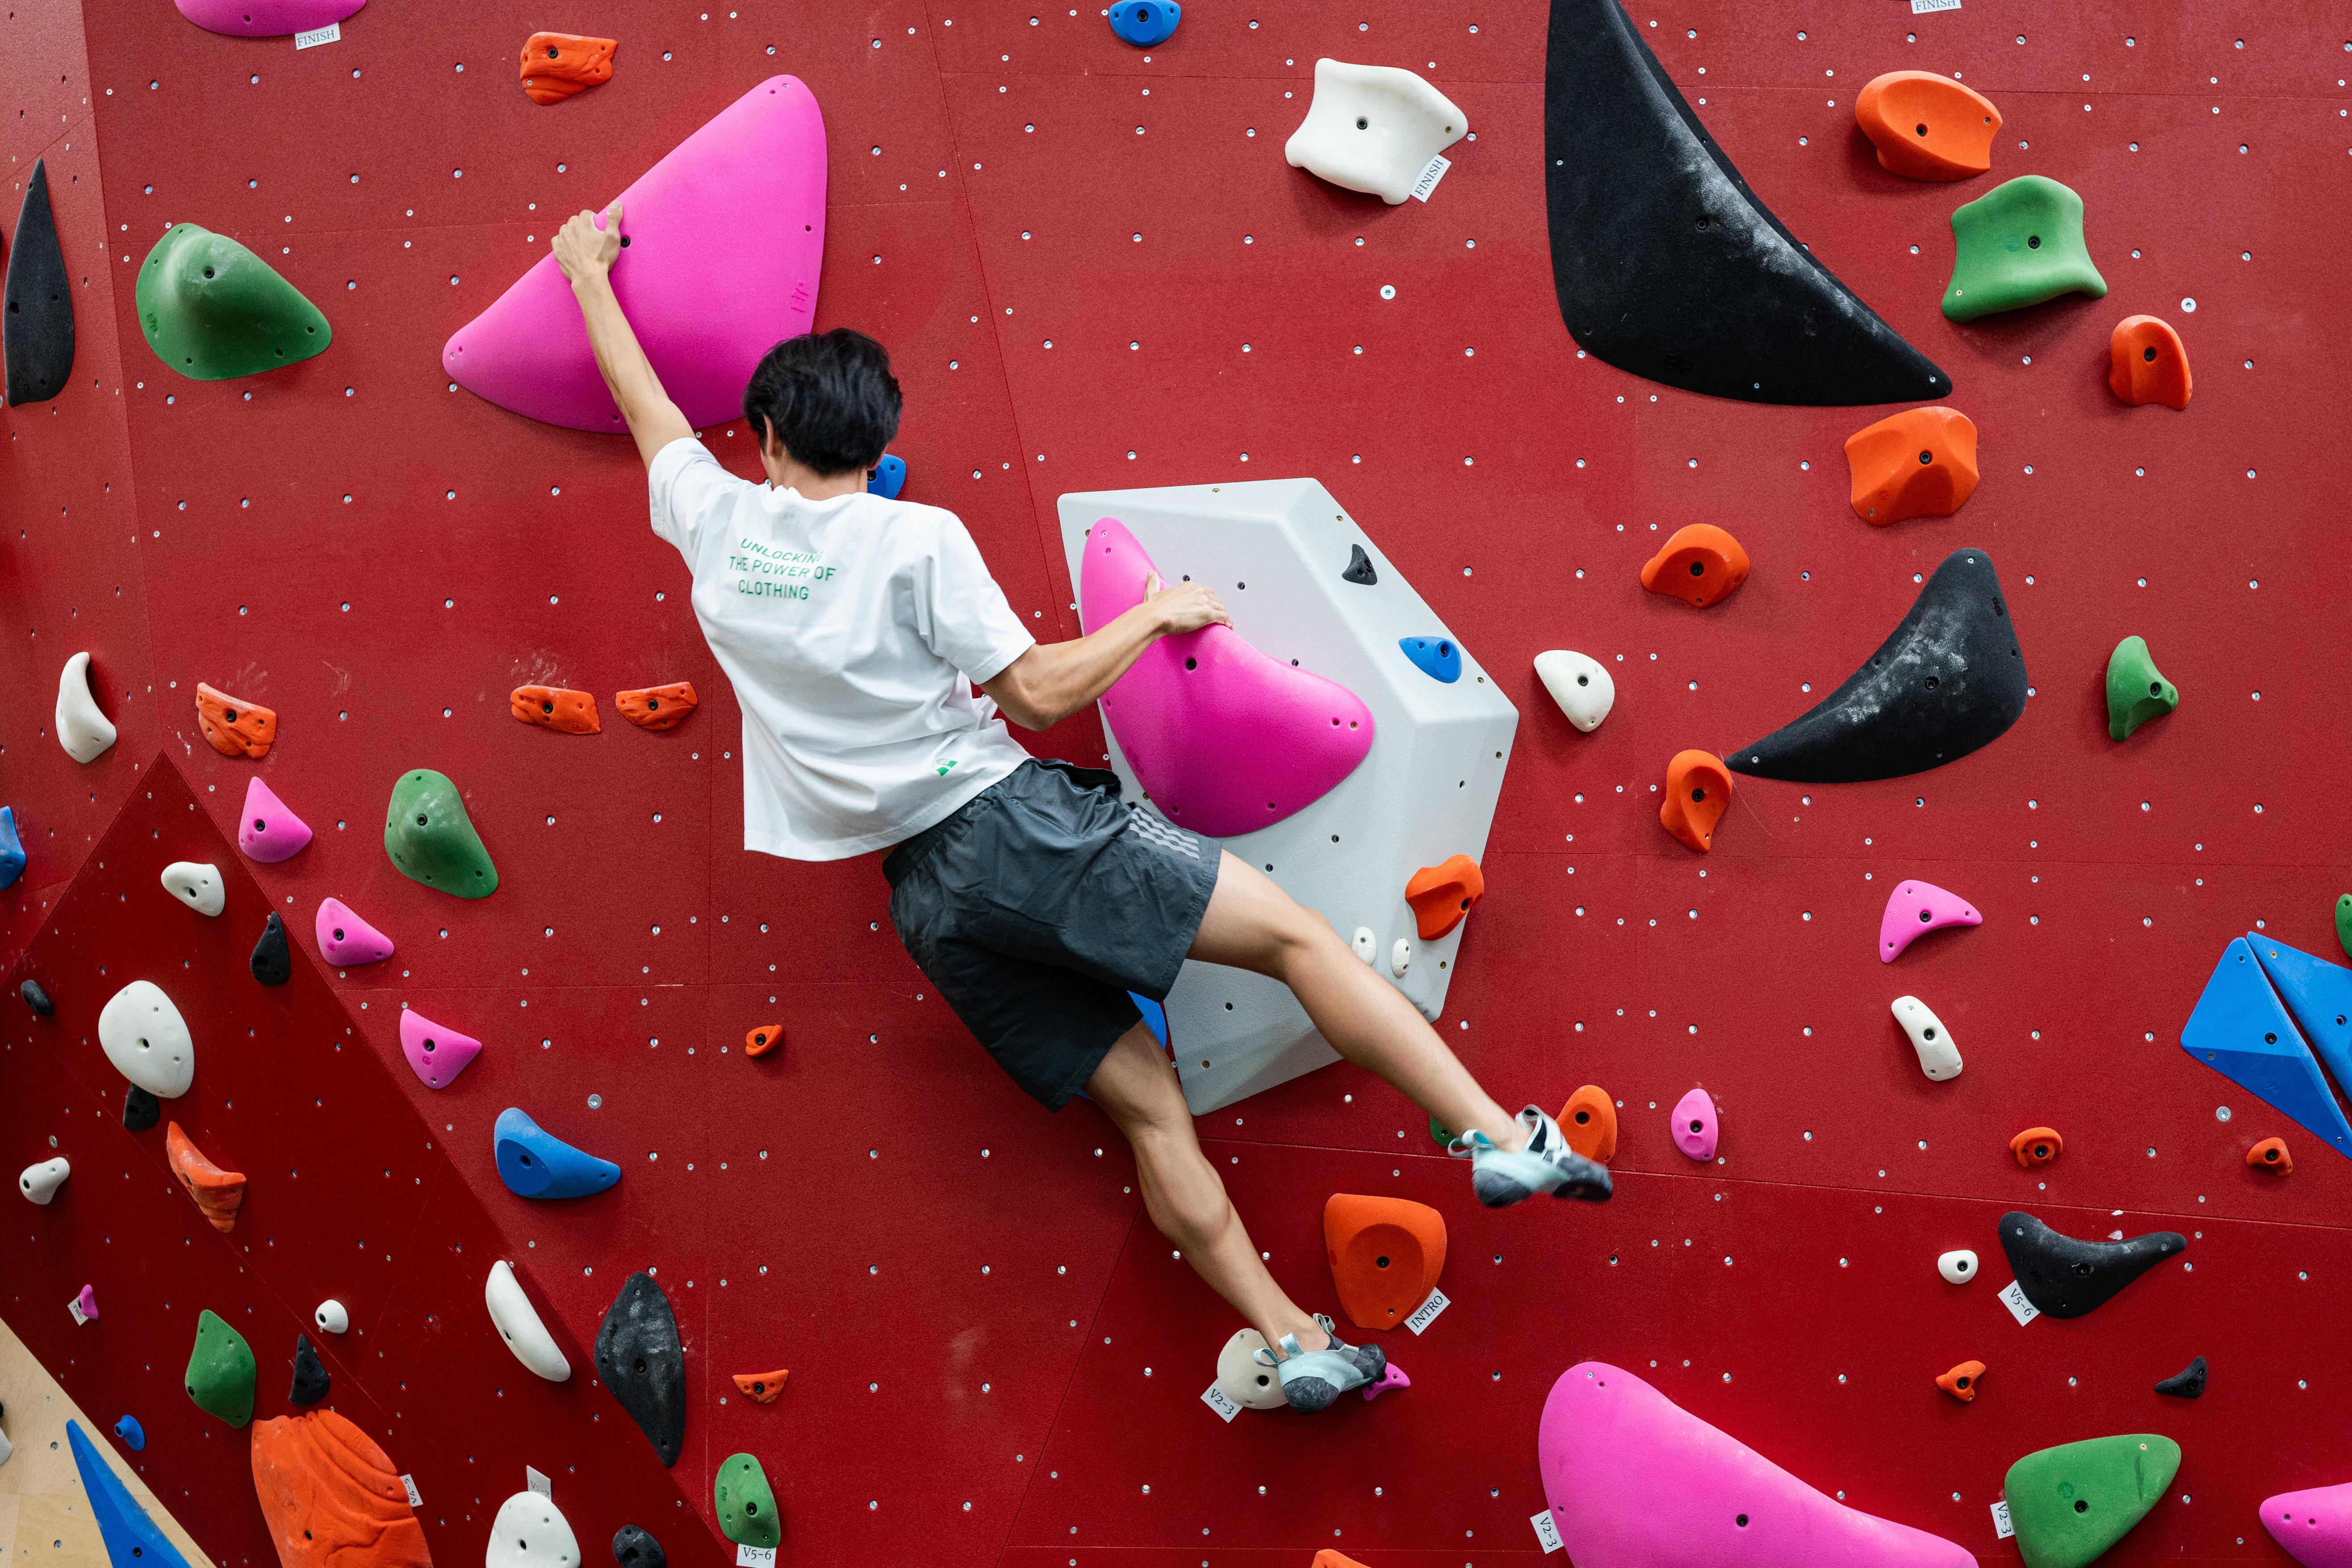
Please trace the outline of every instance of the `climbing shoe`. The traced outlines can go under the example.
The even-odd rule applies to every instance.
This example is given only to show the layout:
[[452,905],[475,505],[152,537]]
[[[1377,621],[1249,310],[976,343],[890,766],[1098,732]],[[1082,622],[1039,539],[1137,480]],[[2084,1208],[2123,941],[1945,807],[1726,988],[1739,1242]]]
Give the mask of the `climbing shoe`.
[[1303,1352],[1295,1335],[1285,1334],[1280,1341],[1285,1358],[1277,1363],[1270,1350],[1261,1348],[1254,1352],[1258,1364],[1277,1369],[1282,1393],[1291,1408],[1309,1414],[1324,1409],[1344,1393],[1383,1382],[1387,1369],[1385,1354],[1377,1344],[1352,1348],[1337,1338],[1333,1319],[1319,1313],[1314,1319],[1330,1338],[1328,1348],[1312,1352]]
[[1480,1204],[1489,1207],[1507,1207],[1540,1193],[1588,1201],[1604,1201],[1612,1194],[1612,1179],[1608,1168],[1574,1152],[1554,1119],[1534,1105],[1525,1107],[1516,1120],[1529,1131],[1526,1145],[1518,1151],[1503,1151],[1485,1134],[1472,1129],[1448,1144],[1449,1155],[1472,1160],[1474,1189]]

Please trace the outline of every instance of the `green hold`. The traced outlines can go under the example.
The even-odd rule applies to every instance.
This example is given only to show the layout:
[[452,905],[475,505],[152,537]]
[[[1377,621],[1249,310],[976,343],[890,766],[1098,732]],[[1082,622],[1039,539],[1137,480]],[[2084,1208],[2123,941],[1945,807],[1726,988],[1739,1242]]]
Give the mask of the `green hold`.
[[2178,1470],[2181,1452],[2177,1443],[2158,1435],[2140,1434],[2089,1439],[2044,1449],[2021,1458],[2008,1471],[2004,1488],[2011,1521],[2026,1568],[2084,1568],[2115,1544],[2159,1500]]
[[2120,743],[2144,723],[2174,711],[2179,701],[2178,689],[2158,671],[2144,638],[2135,635],[2122,638],[2111,654],[2106,671],[2106,699],[2111,739]]
[[455,896],[469,899],[488,898],[498,887],[498,872],[467,816],[460,792],[446,775],[431,770],[411,770],[401,776],[392,792],[384,833],[385,848],[397,868],[413,879]]
[[1434,1116],[1431,1115],[1428,1120],[1428,1129],[1431,1138],[1442,1148],[1449,1147],[1453,1140],[1453,1134],[1443,1126]]
[[2335,910],[2336,928],[2340,946],[2348,958],[2352,958],[2352,892],[2339,898]]
[[141,323],[148,344],[169,367],[193,380],[223,380],[252,374],[297,363],[323,352],[331,341],[331,328],[320,310],[269,265],[234,239],[184,222],[170,228],[148,255],[137,276],[136,297]]
[[1942,312],[1953,321],[1969,321],[1986,315],[2032,306],[2072,291],[2101,299],[2108,289],[2087,253],[2083,226],[2084,203],[2071,188],[2037,174],[2011,180],[1954,212],[1950,220],[1957,245],[1953,272],[1942,301]]
[[252,1419],[257,1373],[257,1362],[246,1340],[231,1325],[207,1309],[201,1312],[196,1337],[184,1378],[188,1394],[198,1406],[234,1427],[244,1428]]
[[715,1479],[715,1500],[722,1534],[730,1541],[744,1545],[772,1549],[779,1545],[782,1534],[781,1521],[772,1489],[758,1458],[748,1453],[736,1453],[721,1464]]

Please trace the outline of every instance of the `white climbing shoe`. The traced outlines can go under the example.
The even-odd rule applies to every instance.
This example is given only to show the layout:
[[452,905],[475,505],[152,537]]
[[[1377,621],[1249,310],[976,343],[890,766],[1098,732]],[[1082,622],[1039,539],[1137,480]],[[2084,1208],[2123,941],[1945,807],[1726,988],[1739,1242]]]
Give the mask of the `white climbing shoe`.
[[1325,1409],[1342,1394],[1383,1382],[1387,1370],[1386,1356],[1379,1345],[1348,1346],[1338,1338],[1333,1319],[1318,1312],[1314,1319],[1330,1339],[1328,1348],[1312,1352],[1304,1352],[1295,1335],[1285,1334],[1280,1341],[1285,1359],[1277,1362],[1270,1350],[1257,1349],[1254,1358],[1259,1365],[1276,1368],[1283,1397],[1293,1409],[1310,1414]]
[[1572,1152],[1553,1118],[1531,1104],[1519,1112],[1517,1122],[1529,1131],[1526,1144],[1519,1151],[1503,1151],[1486,1135],[1474,1129],[1454,1139],[1446,1150],[1452,1156],[1472,1160],[1474,1188],[1479,1203],[1489,1207],[1508,1206],[1540,1193],[1588,1201],[1604,1201],[1612,1194],[1612,1179],[1608,1168]]

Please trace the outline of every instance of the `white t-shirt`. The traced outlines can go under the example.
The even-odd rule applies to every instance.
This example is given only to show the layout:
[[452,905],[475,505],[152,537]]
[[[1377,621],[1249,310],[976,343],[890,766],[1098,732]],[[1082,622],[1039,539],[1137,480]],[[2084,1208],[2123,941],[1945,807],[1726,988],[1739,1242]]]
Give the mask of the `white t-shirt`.
[[678,549],[691,571],[693,610],[742,710],[745,848],[812,862],[843,858],[897,844],[941,820],[1028,759],[988,700],[966,682],[990,680],[1033,644],[959,519],[948,510],[858,492],[819,501],[729,474],[698,439],[679,438],[660,450],[649,470],[652,530]]

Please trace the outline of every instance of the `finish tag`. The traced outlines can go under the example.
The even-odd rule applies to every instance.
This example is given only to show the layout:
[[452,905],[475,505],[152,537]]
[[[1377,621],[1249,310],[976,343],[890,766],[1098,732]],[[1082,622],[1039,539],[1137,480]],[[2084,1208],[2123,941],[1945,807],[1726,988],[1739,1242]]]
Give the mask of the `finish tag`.
[[1420,1336],[1450,1304],[1450,1300],[1433,1286],[1429,1296],[1405,1321],[1406,1325],[1414,1335]]
[[1563,1544],[1559,1535],[1550,1510],[1547,1508],[1531,1516],[1530,1522],[1546,1554],[1563,1550]]
[[1221,1386],[1213,1383],[1204,1391],[1201,1398],[1228,1424],[1241,1412],[1242,1407],[1224,1393]]
[[89,1321],[80,1306],[79,1296],[68,1301],[67,1305],[69,1312],[78,1327],[84,1325]]
[[2042,1314],[2039,1310],[2027,1299],[2019,1283],[2013,1280],[1999,1293],[1999,1298],[2009,1310],[2021,1327]]
[[[340,28],[338,23],[330,23],[326,26],[294,34],[296,48],[299,50],[340,41]],[[1914,0],[1915,7],[1920,0]]]
[[[1412,186],[1410,194],[1416,200],[1426,202],[1429,197],[1450,167],[1450,163],[1442,153],[1433,156]],[[1958,0],[1952,0],[1956,6]]]
[[2008,1504],[2005,1500],[1990,1504],[1990,1510],[1998,1539],[2011,1539],[2015,1534]]
[[409,1505],[413,1508],[423,1506],[421,1496],[411,1475],[403,1474],[400,1478],[405,1491]]
[[551,1500],[551,1483],[549,1478],[528,1465],[526,1468],[527,1489],[530,1492]]
[[1961,0],[1911,0],[1911,12],[1916,16],[1940,12],[1956,11],[1961,8]]

